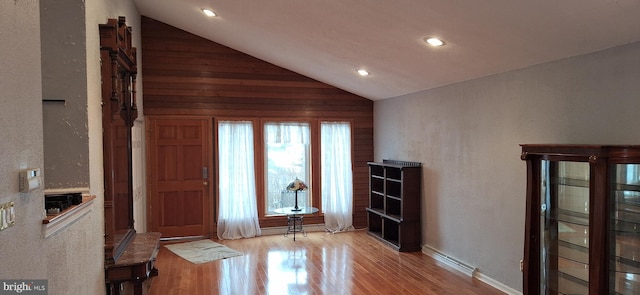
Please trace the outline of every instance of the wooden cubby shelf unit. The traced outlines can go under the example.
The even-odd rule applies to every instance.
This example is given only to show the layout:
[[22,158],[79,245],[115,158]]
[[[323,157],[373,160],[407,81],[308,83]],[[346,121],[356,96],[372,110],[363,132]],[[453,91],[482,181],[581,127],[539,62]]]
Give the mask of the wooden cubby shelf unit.
[[383,162],[368,162],[369,168],[369,207],[367,207],[368,227],[368,233],[401,252],[420,251],[421,247],[420,205],[421,193],[422,163],[391,160],[383,160]]

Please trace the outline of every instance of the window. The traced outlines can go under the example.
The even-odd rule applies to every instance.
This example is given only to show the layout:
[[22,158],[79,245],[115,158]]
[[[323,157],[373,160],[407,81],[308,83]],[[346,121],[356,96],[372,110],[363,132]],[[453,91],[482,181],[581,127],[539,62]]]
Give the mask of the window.
[[[294,192],[288,191],[285,188],[290,182],[297,178],[304,181],[309,186],[311,181],[310,140],[310,127],[309,123],[301,122],[267,122],[264,126],[265,152],[265,167],[266,171],[265,188],[265,215],[274,215],[277,208],[290,207],[294,207]],[[311,206],[311,195],[310,191],[298,192],[298,202],[299,206]]]
[[[255,138],[255,152],[247,150],[239,154],[250,153],[255,158],[256,192],[254,196],[259,217],[267,219],[281,214],[275,212],[277,208],[293,207],[295,203],[295,192],[286,190],[287,185],[297,178],[308,184],[309,190],[298,192],[298,206],[303,207],[315,207],[321,209],[326,221],[327,215],[332,224],[332,231],[348,230],[351,223],[352,207],[353,201],[351,143],[351,123],[347,121],[302,120],[292,121],[268,119],[255,119],[254,124],[259,127],[250,132]],[[218,145],[221,149],[225,144],[220,136]],[[234,159],[229,165],[234,165],[239,159]],[[220,183],[220,192],[224,184]],[[222,170],[222,161],[219,165]]]

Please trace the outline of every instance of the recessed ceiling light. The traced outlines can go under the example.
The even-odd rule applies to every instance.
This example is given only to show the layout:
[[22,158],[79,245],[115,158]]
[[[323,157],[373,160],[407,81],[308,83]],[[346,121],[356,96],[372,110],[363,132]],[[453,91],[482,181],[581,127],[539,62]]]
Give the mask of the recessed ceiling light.
[[428,37],[424,39],[425,42],[432,46],[440,46],[444,45],[444,42],[441,40],[437,38],[432,37]]
[[206,15],[210,17],[214,17],[216,16],[215,12],[211,11],[213,10],[207,9],[202,9],[202,12]]
[[369,74],[369,72],[363,69],[358,69],[357,71],[359,75],[364,76],[368,76]]

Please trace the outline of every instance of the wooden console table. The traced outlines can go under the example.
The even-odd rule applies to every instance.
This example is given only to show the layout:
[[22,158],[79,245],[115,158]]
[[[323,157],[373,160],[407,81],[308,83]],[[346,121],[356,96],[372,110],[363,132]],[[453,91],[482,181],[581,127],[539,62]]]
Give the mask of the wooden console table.
[[136,233],[131,241],[127,246],[119,259],[113,264],[105,266],[105,274],[107,286],[107,290],[110,290],[110,294],[119,295],[122,283],[127,281],[133,283],[134,294],[139,295],[143,295],[143,282],[149,278],[158,275],[158,271],[154,266],[160,243],[159,242],[161,234],[157,232],[149,233]]

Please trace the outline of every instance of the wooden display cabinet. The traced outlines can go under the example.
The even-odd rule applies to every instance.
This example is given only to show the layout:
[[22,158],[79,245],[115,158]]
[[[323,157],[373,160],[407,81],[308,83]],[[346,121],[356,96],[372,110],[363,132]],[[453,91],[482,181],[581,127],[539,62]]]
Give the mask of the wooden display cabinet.
[[369,205],[367,209],[368,221],[368,233],[393,247],[399,251],[419,251],[421,247],[420,201],[421,195],[421,164],[416,162],[409,162],[389,160],[383,160],[383,163],[369,162]]
[[640,146],[570,145],[528,145],[522,145],[521,159],[527,162],[527,188],[523,277],[523,294],[622,294],[626,295],[640,294]]

